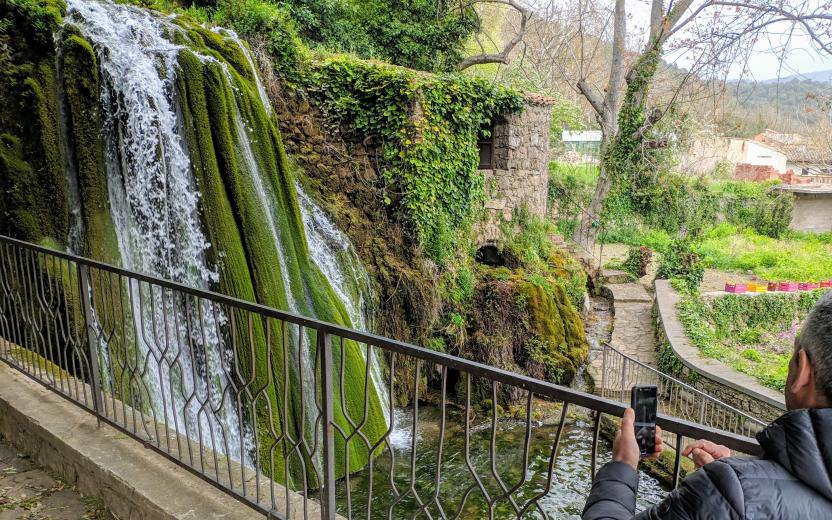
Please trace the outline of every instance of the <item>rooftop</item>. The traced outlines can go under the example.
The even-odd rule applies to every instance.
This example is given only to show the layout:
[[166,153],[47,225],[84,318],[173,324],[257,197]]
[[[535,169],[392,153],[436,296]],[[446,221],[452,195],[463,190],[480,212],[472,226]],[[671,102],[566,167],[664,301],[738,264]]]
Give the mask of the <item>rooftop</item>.
[[776,186],[777,189],[794,193],[807,194],[832,194],[832,184],[804,184],[790,185],[785,184]]

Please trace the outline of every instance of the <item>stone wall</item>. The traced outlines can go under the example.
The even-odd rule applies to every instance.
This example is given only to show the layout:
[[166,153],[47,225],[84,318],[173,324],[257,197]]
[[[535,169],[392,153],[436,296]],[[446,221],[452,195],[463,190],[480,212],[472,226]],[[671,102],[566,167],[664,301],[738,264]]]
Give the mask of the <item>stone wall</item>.
[[[272,94],[277,109],[281,132],[288,152],[310,177],[320,180],[328,193],[343,196],[364,213],[376,219],[387,211],[380,188],[381,184],[379,170],[380,146],[371,140],[354,139],[342,129],[328,128],[320,111],[301,98]],[[494,146],[493,169],[481,170],[485,177],[487,195],[486,216],[478,231],[480,243],[496,242],[500,237],[499,223],[503,219],[511,221],[515,209],[523,206],[533,215],[544,218],[547,209],[549,142],[551,100],[545,97],[527,94],[525,107],[522,113],[498,118],[495,122],[493,137]],[[343,229],[355,240],[358,233]]]
[[[690,344],[676,315],[676,305],[680,298],[667,280],[655,280],[656,311],[658,343],[660,347],[660,357],[669,356],[675,358],[671,364],[677,368],[670,374],[683,380],[700,390],[747,414],[763,421],[771,422],[785,412],[785,403],[782,393],[762,386],[750,376],[741,373],[713,359],[701,357],[697,349]],[[659,367],[668,372],[667,367]]]
[[825,233],[832,232],[832,189],[826,191],[818,190],[818,193],[806,193],[799,191],[794,192],[795,199],[794,206],[790,228],[799,231],[817,233]]
[[501,219],[510,220],[515,210],[524,205],[531,215],[545,218],[548,186],[549,133],[551,113],[551,101],[546,97],[527,95],[525,108],[522,113],[499,119],[495,124],[493,136],[493,169],[481,170],[485,175],[488,198],[485,205],[487,212],[486,218],[479,231],[480,243],[496,242],[500,238],[499,225]]

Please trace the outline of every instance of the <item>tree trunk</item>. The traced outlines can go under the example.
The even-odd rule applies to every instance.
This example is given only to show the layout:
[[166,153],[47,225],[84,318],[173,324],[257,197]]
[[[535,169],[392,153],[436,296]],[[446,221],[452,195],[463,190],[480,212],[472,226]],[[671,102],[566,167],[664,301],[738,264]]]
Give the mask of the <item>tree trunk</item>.
[[590,203],[581,214],[580,222],[573,234],[572,240],[587,252],[593,255],[593,250],[598,234],[601,229],[601,210],[612,186],[612,180],[606,166],[605,158],[609,144],[610,138],[608,132],[603,132],[599,155],[599,175],[597,185]]

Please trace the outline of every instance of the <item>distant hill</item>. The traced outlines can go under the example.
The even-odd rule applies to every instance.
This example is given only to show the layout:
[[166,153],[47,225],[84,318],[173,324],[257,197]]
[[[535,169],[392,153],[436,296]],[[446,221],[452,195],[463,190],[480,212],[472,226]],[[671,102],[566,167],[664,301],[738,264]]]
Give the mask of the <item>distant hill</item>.
[[[829,104],[832,100],[832,70],[813,73],[804,77],[791,76],[777,80],[754,82],[750,81],[730,82],[725,85],[726,93],[725,101],[726,107],[740,128],[744,128],[752,134],[765,127],[777,128],[782,131],[804,133],[823,119],[829,117]],[[809,76],[825,80],[809,79]]]
[[801,81],[811,81],[815,82],[828,83],[832,82],[832,69],[825,70],[801,74],[795,74],[779,78],[775,78],[759,81],[759,83],[780,83],[789,82],[794,80]]

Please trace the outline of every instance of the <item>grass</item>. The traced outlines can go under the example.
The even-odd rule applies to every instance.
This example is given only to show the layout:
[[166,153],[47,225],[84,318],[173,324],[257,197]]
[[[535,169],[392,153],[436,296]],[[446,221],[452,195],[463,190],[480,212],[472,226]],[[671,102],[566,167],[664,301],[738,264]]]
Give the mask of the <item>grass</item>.
[[727,271],[750,271],[764,280],[775,281],[818,281],[832,279],[832,234],[824,234],[816,235],[804,233],[790,232],[781,239],[774,239],[757,233],[749,229],[742,229],[726,224],[721,224],[707,233],[697,250],[707,267]]
[[704,356],[718,360],[741,372],[752,376],[765,386],[783,391],[795,337],[800,323],[825,290],[810,291],[812,292],[767,294],[755,296],[728,295],[706,300],[698,295],[686,295],[678,305],[678,315],[688,337]]

